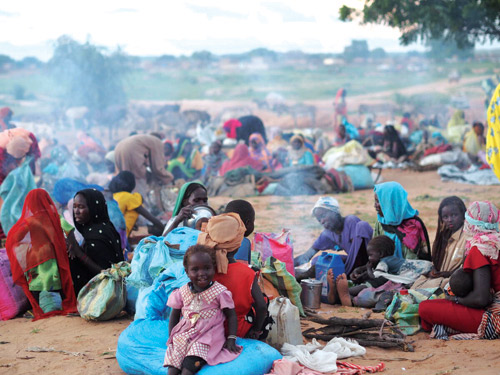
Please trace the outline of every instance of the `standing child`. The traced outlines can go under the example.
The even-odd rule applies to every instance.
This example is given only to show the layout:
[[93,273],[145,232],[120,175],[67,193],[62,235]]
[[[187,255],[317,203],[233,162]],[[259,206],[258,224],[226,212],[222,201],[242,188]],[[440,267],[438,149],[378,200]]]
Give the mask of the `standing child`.
[[[231,361],[237,357],[241,349],[235,344],[237,328],[237,320],[231,293],[225,286],[213,280],[215,272],[215,252],[211,248],[201,245],[190,246],[186,252],[183,263],[190,282],[172,293],[168,300],[167,305],[172,308],[169,325],[169,336],[165,358],[164,365],[169,367],[168,375],[189,375],[197,373],[204,364],[215,365]],[[227,338],[225,334],[224,323],[227,318]],[[181,313],[184,318],[180,321]]]

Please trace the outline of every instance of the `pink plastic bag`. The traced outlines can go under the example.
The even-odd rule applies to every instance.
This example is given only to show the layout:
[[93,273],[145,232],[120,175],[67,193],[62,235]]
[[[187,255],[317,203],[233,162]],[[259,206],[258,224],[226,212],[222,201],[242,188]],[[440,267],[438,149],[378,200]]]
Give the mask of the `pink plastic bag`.
[[0,249],[0,320],[6,320],[11,319],[29,308],[29,302],[23,291],[22,287],[13,283],[9,260],[5,249]]
[[290,232],[289,230],[283,229],[282,233],[266,233],[256,232],[254,236],[254,250],[260,252],[262,255],[262,261],[265,262],[268,257],[272,256],[284,263],[285,263],[287,271],[293,276],[295,276],[293,257],[293,247]]

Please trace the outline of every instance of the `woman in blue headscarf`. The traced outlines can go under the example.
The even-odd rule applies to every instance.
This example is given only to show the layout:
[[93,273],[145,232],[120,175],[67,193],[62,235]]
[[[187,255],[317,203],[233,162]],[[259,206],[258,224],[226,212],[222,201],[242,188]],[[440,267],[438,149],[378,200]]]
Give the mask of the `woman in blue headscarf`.
[[428,234],[425,225],[418,216],[418,211],[412,208],[407,198],[407,193],[400,183],[394,182],[388,182],[375,185],[375,208],[377,212],[377,220],[373,236],[385,235],[391,238],[395,244],[395,250],[394,255],[401,258],[410,259],[419,259],[430,260],[430,244]]

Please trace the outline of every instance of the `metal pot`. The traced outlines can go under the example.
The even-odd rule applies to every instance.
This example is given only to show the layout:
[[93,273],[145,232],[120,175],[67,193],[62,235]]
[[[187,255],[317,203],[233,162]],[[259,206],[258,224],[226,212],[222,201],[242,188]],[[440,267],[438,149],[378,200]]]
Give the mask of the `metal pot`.
[[199,229],[198,227],[198,223],[202,220],[204,219],[206,221],[217,214],[215,212],[211,207],[203,205],[198,205],[200,206],[194,206],[193,208],[193,212],[194,210],[192,217],[188,219],[184,219],[183,226],[188,227],[195,229]]
[[321,299],[322,282],[318,280],[314,279],[306,279],[301,281],[302,292],[301,293],[301,301],[304,307],[315,309],[320,309]]

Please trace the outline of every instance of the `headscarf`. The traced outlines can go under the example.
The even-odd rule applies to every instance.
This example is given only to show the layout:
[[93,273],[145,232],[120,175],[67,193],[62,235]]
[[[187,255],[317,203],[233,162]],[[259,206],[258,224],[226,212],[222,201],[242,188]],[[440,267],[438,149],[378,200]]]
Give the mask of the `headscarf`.
[[500,83],[495,90],[489,105],[487,112],[487,117],[488,129],[486,135],[486,160],[500,181]]
[[235,139],[237,138],[237,128],[240,128],[242,125],[240,121],[236,119],[230,119],[223,124],[223,128],[228,138]]
[[6,130],[9,128],[7,123],[5,123],[4,119],[10,115],[14,114],[13,113],[12,110],[8,107],[4,107],[0,109],[0,130]]
[[404,234],[403,240],[406,246],[413,249],[417,246],[420,238],[417,233],[424,231],[420,222],[407,222],[408,225],[404,226],[402,224],[404,220],[413,218],[418,215],[418,211],[412,208],[407,199],[407,193],[400,183],[394,182],[387,182],[375,185],[374,190],[378,198],[383,215],[383,217],[377,214],[378,221],[382,224],[385,234],[394,241],[396,249],[394,255],[398,257],[403,258],[401,241],[396,232],[398,230]]
[[[7,239],[6,246],[11,265],[13,280],[16,284],[21,285],[33,308],[35,319],[44,318],[51,316],[72,313],[76,312],[76,301],[65,242],[58,212],[48,193],[42,189],[34,189],[27,194],[21,217],[10,231]],[[29,289],[29,282],[26,278],[26,272],[52,259],[56,260],[62,288],[62,309],[50,312],[44,313]]]
[[14,157],[16,159],[20,159],[24,157],[29,151],[31,146],[31,142],[28,140],[24,138],[19,136],[14,136],[7,145],[6,148],[7,153]]
[[[268,150],[267,151],[266,145],[264,139],[260,133],[254,133],[249,137],[250,146],[249,151],[250,149],[250,156],[255,160],[259,161],[261,164],[261,170],[269,169],[271,164],[272,156]],[[256,141],[258,145],[257,148],[252,147],[251,141]]]
[[203,245],[213,248],[216,252],[216,257],[217,273],[227,274],[228,264],[227,254],[238,250],[244,237],[246,230],[246,228],[239,215],[235,213],[225,213],[211,218],[203,232],[199,235],[197,243]]
[[499,211],[495,205],[487,201],[474,201],[469,207],[465,215],[464,231],[466,235],[466,252],[468,253],[472,247],[477,247],[482,254],[493,259],[498,259],[500,248],[499,217]]
[[183,185],[180,190],[178,194],[174,209],[172,215],[173,216],[174,216],[178,215],[180,211],[183,207],[183,201],[190,196],[193,192],[199,188],[201,188],[206,191],[207,190],[205,186],[200,182],[194,181],[190,182],[188,182]]
[[75,227],[82,235],[86,243],[92,241],[96,243],[92,250],[96,252],[103,251],[109,251],[111,255],[110,249],[114,250],[111,258],[117,258],[116,262],[123,260],[123,257],[119,234],[110,220],[107,205],[105,198],[101,192],[95,189],[85,189],[77,192],[75,195],[82,195],[85,199],[88,207],[90,219],[88,223],[82,224],[76,221],[73,213],[73,218]]
[[383,217],[377,215],[379,223],[388,225],[399,226],[403,220],[412,218],[418,215],[418,211],[412,208],[407,198],[408,194],[401,184],[397,182],[387,182],[375,185],[374,190],[378,198],[383,215]]
[[222,165],[220,169],[220,175],[222,176],[226,173],[232,170],[244,167],[250,167],[256,170],[260,170],[262,166],[260,162],[254,159],[250,156],[250,152],[248,146],[243,143],[239,143],[235,148],[232,156],[230,160],[225,161]]
[[466,123],[464,116],[464,111],[462,110],[456,110],[453,114],[450,120],[447,125],[448,129],[455,126],[467,124]]
[[[292,164],[297,164],[297,163],[304,155],[306,151],[308,151],[307,147],[305,145],[305,140],[303,136],[300,134],[298,134],[293,136],[290,140],[290,144],[288,148],[288,153]],[[292,142],[294,141],[296,140],[300,141],[302,145],[301,145],[300,149],[297,150],[292,147]]]
[[312,210],[312,214],[314,215],[314,210],[317,208],[322,208],[336,213],[340,215],[340,207],[338,202],[335,198],[331,197],[320,197],[314,206]]

